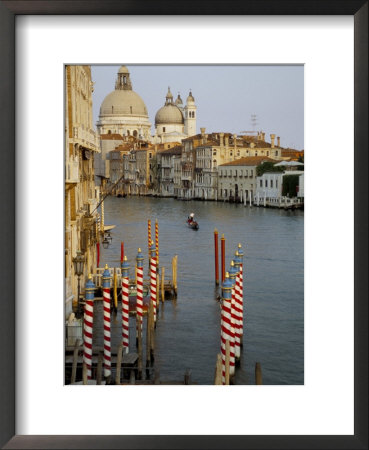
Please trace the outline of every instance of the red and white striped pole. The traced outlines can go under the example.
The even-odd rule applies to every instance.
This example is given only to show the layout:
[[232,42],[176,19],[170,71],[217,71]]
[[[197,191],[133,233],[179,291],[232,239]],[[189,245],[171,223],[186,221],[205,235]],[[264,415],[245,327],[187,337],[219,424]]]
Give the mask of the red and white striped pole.
[[111,277],[107,263],[105,269],[102,275],[103,285],[103,310],[104,332],[104,376],[108,378],[111,374],[111,335],[110,312],[111,304],[110,287]]
[[156,218],[155,223],[155,239],[156,253],[157,267],[159,267],[159,230],[158,221]]
[[142,331],[143,319],[143,256],[141,252],[141,249],[139,247],[138,252],[138,253],[136,257],[137,275],[137,288],[136,307],[136,311],[137,323],[140,324]]
[[236,315],[235,304],[235,286],[236,282],[237,270],[234,265],[233,261],[231,261],[231,266],[229,272],[229,278],[232,284],[231,308],[231,327],[230,350],[230,376],[234,375],[235,371],[235,334],[236,322],[238,322],[238,316]]
[[231,319],[231,312],[232,290],[232,283],[229,277],[228,271],[226,272],[224,281],[222,285],[222,303],[221,326],[221,344],[222,366],[222,384],[225,385],[226,383],[225,375],[226,369],[226,340],[232,340]]
[[241,336],[242,320],[242,302],[240,290],[240,271],[241,259],[238,254],[238,251],[236,251],[234,259],[233,258],[234,265],[237,271],[235,283],[235,301],[234,305],[235,317],[235,351],[236,365],[238,365],[240,361]]
[[124,352],[127,353],[129,352],[129,264],[125,255],[124,259],[121,265],[122,275],[122,295],[121,293],[122,301],[122,343]]
[[92,365],[92,350],[93,328],[93,319],[94,297],[95,286],[92,280],[92,275],[89,275],[88,280],[85,286],[85,301],[84,324],[84,329],[83,360],[86,365],[87,369],[87,375],[88,379],[91,379]]
[[239,278],[240,278],[239,282],[240,288],[240,310],[241,308],[240,319],[241,323],[240,324],[240,333],[241,347],[243,342],[244,324],[244,305],[243,284],[243,261],[244,253],[243,253],[241,244],[239,242],[238,247],[238,255],[241,261],[240,264]]
[[151,234],[151,221],[152,220],[148,219],[148,252],[149,258],[150,260],[150,255],[152,239]]
[[156,248],[154,243],[152,241],[152,244],[150,248],[151,255],[150,264],[150,298],[152,302],[153,306],[153,310],[154,324],[156,324],[157,316],[157,283],[156,260]]

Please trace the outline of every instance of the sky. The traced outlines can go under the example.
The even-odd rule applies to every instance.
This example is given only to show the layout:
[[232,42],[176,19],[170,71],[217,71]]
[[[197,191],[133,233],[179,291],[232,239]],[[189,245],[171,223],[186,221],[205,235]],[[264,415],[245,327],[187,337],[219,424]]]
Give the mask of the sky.
[[[281,146],[298,149],[304,149],[304,67],[300,65],[128,65],[133,90],[140,95],[147,107],[153,135],[154,131],[155,113],[165,104],[165,98],[169,86],[175,100],[179,92],[184,104],[191,88],[197,108],[197,134],[202,126],[206,128],[206,133],[217,132],[226,132],[240,134],[248,130],[264,131],[269,142],[271,133],[281,137]],[[117,73],[121,64],[117,65],[92,65],[92,79],[94,83],[93,104],[94,124],[98,121],[99,108],[106,95],[113,91]],[[254,127],[251,118],[255,114],[257,122]]]

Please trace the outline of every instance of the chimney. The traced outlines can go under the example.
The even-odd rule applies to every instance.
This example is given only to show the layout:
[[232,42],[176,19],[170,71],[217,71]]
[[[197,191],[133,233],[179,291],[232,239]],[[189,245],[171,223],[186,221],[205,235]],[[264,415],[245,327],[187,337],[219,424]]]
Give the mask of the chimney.
[[270,134],[271,142],[271,148],[274,148],[275,144],[275,134]]
[[224,140],[223,142],[224,137],[224,133],[220,133],[219,135],[220,145],[221,149],[224,145]]
[[280,138],[278,135],[277,140],[277,147],[280,147]]
[[233,134],[234,146],[235,150],[237,146],[237,135],[235,134]]
[[265,141],[265,132],[262,132],[262,140]]
[[228,149],[229,141],[229,137],[227,136],[225,136],[225,145],[226,149]]
[[205,128],[200,128],[201,134],[203,137],[205,134]]

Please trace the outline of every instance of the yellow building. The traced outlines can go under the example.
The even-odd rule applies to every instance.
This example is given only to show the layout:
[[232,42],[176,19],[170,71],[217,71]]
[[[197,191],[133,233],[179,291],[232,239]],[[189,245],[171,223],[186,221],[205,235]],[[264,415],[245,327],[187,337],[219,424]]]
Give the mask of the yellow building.
[[[93,128],[92,98],[93,86],[90,66],[76,66],[70,65],[65,67],[66,98],[65,119],[65,282],[66,308],[65,312],[67,317],[78,302],[78,282],[80,282],[80,293],[82,293],[87,275],[95,270],[96,266],[97,218],[97,206],[99,199],[99,191],[95,188],[94,175],[94,155],[99,151],[96,134]],[[83,273],[78,276],[75,270],[74,260],[78,253],[84,258]]]

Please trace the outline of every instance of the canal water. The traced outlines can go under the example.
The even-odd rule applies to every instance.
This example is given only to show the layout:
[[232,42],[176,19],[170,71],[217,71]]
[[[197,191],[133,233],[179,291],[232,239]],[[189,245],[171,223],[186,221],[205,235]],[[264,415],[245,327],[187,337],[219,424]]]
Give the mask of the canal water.
[[[131,277],[134,276],[134,265],[138,247],[142,249],[144,256],[145,276],[147,280],[148,256],[147,220],[151,219],[153,237],[155,228],[155,218],[159,223],[159,251],[160,265],[165,267],[166,278],[171,275],[171,258],[178,254],[178,296],[176,300],[167,300],[160,308],[156,331],[155,366],[159,371],[161,382],[182,380],[187,369],[191,369],[191,380],[202,385],[213,384],[217,355],[220,351],[220,304],[217,300],[214,272],[214,228],[218,229],[220,250],[220,238],[223,232],[226,239],[226,271],[240,242],[244,252],[244,299],[245,315],[244,344],[241,355],[241,366],[236,369],[235,384],[254,384],[255,363],[260,361],[264,385],[295,385],[304,383],[304,213],[300,211],[288,211],[218,202],[185,201],[148,197],[108,197],[105,201],[105,225],[115,225],[112,235],[113,239],[109,249],[101,249],[100,268],[105,265],[120,267],[120,242],[124,241],[125,254],[131,266]],[[193,211],[200,227],[197,231],[188,228],[185,223],[187,217]],[[116,345],[120,338],[119,310],[118,316],[112,318],[116,338],[112,340],[112,345]],[[134,317],[131,321],[131,336],[134,336]]]

